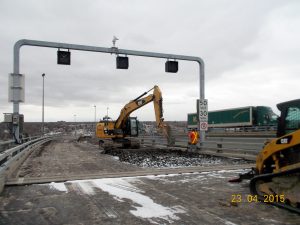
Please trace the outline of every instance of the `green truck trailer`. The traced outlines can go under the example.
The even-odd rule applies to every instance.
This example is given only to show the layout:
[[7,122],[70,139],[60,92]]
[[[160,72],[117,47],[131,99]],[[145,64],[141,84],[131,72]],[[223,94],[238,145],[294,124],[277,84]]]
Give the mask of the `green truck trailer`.
[[[272,127],[276,126],[277,122],[277,115],[273,112],[271,108],[266,106],[246,106],[248,107],[235,108],[212,111],[208,111],[208,128],[220,128],[243,127],[252,127],[261,126]],[[198,118],[197,113],[189,113],[187,118],[188,126],[190,129],[198,127]]]

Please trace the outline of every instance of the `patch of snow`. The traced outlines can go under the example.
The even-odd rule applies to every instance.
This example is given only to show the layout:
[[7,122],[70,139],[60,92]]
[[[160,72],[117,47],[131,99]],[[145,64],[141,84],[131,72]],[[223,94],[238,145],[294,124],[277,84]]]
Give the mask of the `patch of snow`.
[[[104,179],[84,180],[68,181],[78,186],[83,193],[90,195],[94,195],[96,188],[98,188],[112,195],[115,200],[122,202],[124,202],[124,199],[128,199],[132,201],[135,208],[135,210],[130,210],[130,213],[137,217],[144,218],[148,220],[153,223],[161,224],[161,220],[165,220],[172,224],[176,220],[181,219],[175,214],[180,213],[185,213],[186,211],[183,207],[179,206],[175,206],[171,208],[164,206],[154,202],[151,198],[143,194],[145,192],[136,187],[132,183],[140,181],[136,178],[131,179],[129,178],[106,178]],[[64,183],[49,183],[50,187],[58,190],[67,192],[67,189]]]
[[199,176],[192,178],[185,178],[181,180],[177,181],[179,182],[184,183],[193,182],[191,181],[196,181],[197,182],[206,180],[207,178],[203,176],[199,175]]
[[[166,180],[161,178],[170,177],[171,177],[187,175],[198,175],[200,176],[198,176],[194,178],[185,178],[181,180],[177,181],[178,182],[186,183],[194,180],[197,181],[201,181],[206,179],[205,177],[200,175],[202,175],[207,175],[211,177],[220,178],[229,178],[217,173],[244,173],[248,171],[250,170],[245,169],[239,169],[235,170],[223,170],[211,172],[197,172],[190,174],[192,173],[173,174],[151,175],[132,177],[126,177],[126,179],[130,179],[131,182],[141,183],[142,181],[137,178],[144,178],[156,180]],[[94,194],[94,190],[93,188],[98,186],[92,183],[96,180],[83,181],[79,180],[77,181],[67,181],[70,182],[77,182],[84,193],[89,194]],[[124,185],[132,188],[136,188],[134,186],[122,179],[125,179],[123,178],[113,178],[109,179],[100,179],[100,180],[107,182],[111,181],[113,185],[114,180],[117,180],[118,185]],[[64,192],[68,192],[68,190],[64,184],[65,183],[57,183],[53,182],[49,184],[48,184],[51,188]],[[122,201],[121,199],[116,197],[117,201]],[[139,192],[137,188],[134,192]],[[168,182],[172,182],[170,181],[165,181]]]
[[271,219],[263,218],[261,219],[268,222],[270,222],[270,224],[276,224],[281,222]]
[[140,176],[141,177],[145,177],[145,178],[154,180],[159,179],[166,177],[173,177],[182,175],[187,174],[189,173],[183,173],[181,174],[168,174],[154,175]]
[[[145,178],[149,179],[154,180],[159,180],[160,182],[167,183],[189,183],[194,181],[197,182],[207,180],[207,179],[205,176],[201,175],[200,176],[198,172],[196,173],[191,174],[194,175],[198,175],[196,176],[190,177],[191,173],[174,174],[168,175],[157,175],[159,176],[150,175]],[[181,176],[181,179],[173,180],[166,179],[166,178],[173,177],[175,176]],[[186,176],[187,175],[189,176]]]
[[225,221],[225,225],[238,225],[229,221]]
[[221,175],[221,174],[216,173],[212,173],[207,175],[210,177],[219,178],[220,178],[224,179],[229,178]]
[[132,188],[132,185],[123,178],[113,178],[111,179],[101,179],[93,180],[93,182],[97,187],[110,194],[117,197],[119,199],[129,199],[136,204],[132,206],[136,208],[135,210],[130,210],[130,213],[138,217],[149,219],[153,222],[155,222],[154,218],[158,218],[166,220],[170,223],[181,218],[175,215],[177,213],[184,213],[185,211],[184,209],[179,207],[173,208],[169,208],[156,203],[149,197],[140,193],[144,192],[136,188]]
[[237,169],[233,170],[220,170],[215,172],[222,173],[245,173],[251,170],[249,169]]
[[68,192],[68,190],[65,185],[64,183],[59,183],[51,182],[52,183],[46,185],[49,185],[51,189],[53,189],[64,192]]
[[94,184],[90,181],[79,181],[75,183],[79,186],[83,193],[90,195],[94,195],[95,193],[94,188]]

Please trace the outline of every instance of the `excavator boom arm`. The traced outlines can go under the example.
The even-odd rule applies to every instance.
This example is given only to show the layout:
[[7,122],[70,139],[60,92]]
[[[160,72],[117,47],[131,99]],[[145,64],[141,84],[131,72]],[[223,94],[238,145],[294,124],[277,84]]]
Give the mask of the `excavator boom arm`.
[[[162,98],[162,94],[158,86],[155,85],[153,88],[146,92],[141,95],[135,99],[126,104],[122,109],[118,118],[116,121],[115,125],[115,129],[122,129],[125,125],[126,121],[132,112],[144,106],[152,101],[153,101],[155,114],[156,122],[157,126],[167,138],[168,140],[168,144],[171,146],[175,139],[171,139],[171,131],[169,126],[164,122],[163,113]],[[142,96],[146,95],[149,91],[153,90],[153,94],[151,94],[145,97]]]
[[124,126],[126,121],[132,112],[153,101],[153,95],[151,94],[143,98],[133,100],[128,103],[123,107],[117,120],[116,121],[115,125],[115,129],[120,129]]
[[155,114],[157,127],[162,131],[163,135],[167,138],[168,144],[169,145],[174,145],[175,141],[173,136],[171,134],[171,129],[168,124],[164,122],[163,113],[163,107],[162,103],[163,99],[162,98],[162,94],[159,88],[160,87],[155,86],[154,88],[154,92],[153,93],[154,97],[153,101]]

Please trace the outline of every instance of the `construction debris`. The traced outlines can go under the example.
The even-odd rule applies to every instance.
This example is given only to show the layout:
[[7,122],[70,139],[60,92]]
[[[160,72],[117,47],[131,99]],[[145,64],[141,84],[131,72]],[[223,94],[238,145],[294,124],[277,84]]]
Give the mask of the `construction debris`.
[[229,165],[245,163],[250,162],[245,160],[239,159],[230,159],[221,157],[199,154],[198,153],[184,152],[177,150],[150,150],[140,150],[142,151],[134,150],[114,150],[106,153],[113,156],[120,161],[123,162],[139,166],[145,168],[154,168],[177,167],[205,166],[210,165]]

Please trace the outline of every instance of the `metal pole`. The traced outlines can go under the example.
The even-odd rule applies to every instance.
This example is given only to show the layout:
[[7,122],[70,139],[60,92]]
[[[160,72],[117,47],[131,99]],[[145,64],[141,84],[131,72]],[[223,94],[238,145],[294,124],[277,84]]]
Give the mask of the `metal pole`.
[[76,121],[76,114],[74,114],[75,128],[75,139],[77,135]]
[[93,128],[94,126],[95,136],[96,134],[97,125],[96,122],[97,124],[96,115],[96,105],[94,105],[94,124]]
[[96,123],[97,122],[96,117],[96,105],[94,105],[94,122]]
[[42,93],[43,91],[42,96],[42,134],[44,137],[44,81],[45,73],[43,73],[42,76],[43,84],[43,88]]
[[[199,65],[199,96],[199,100],[201,100],[205,99],[205,83],[204,70],[205,68],[203,60],[202,59],[198,61]],[[200,140],[199,142],[200,148],[203,147],[203,143],[205,142],[205,135],[206,137],[205,131],[200,132],[200,124],[201,122],[199,118],[199,121],[198,128]],[[200,112],[200,109],[197,109],[197,111],[199,110]],[[200,103],[199,106],[200,108]]]

